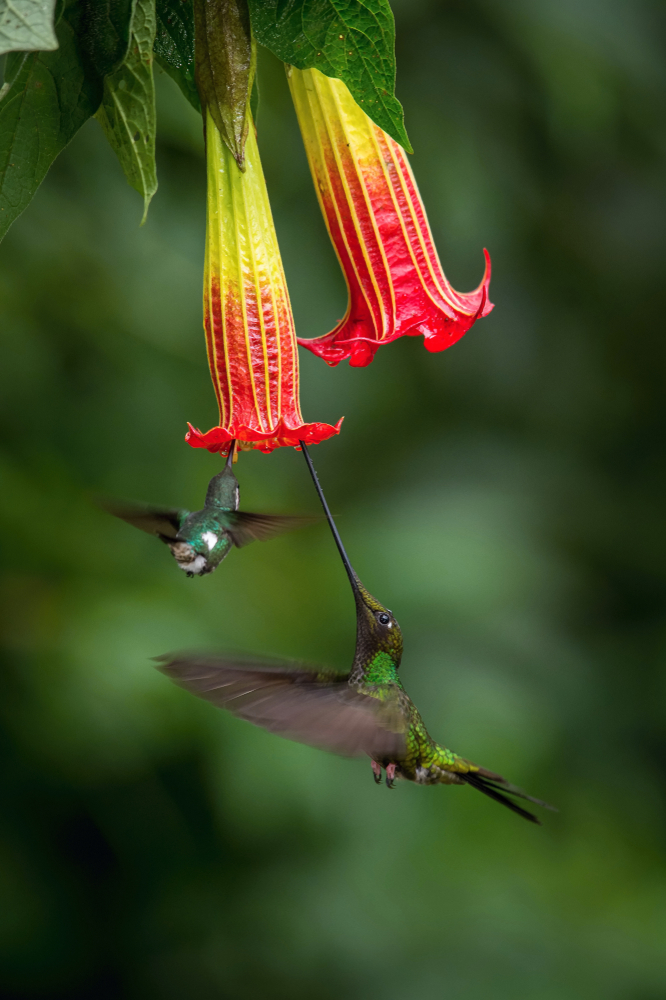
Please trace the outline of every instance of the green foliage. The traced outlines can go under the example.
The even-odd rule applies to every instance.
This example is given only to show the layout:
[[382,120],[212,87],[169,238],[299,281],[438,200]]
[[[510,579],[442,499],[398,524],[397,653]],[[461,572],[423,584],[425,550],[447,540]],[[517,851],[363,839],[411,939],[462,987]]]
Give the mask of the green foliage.
[[242,169],[244,162],[244,151],[249,123],[248,113],[256,64],[256,47],[253,39],[247,0],[194,0],[196,46],[195,59],[197,86],[203,107],[208,108],[222,138]]
[[155,154],[156,117],[153,72],[153,47],[156,31],[155,0],[135,0],[130,32],[130,43],[126,57],[118,69],[105,77],[102,102],[96,116],[101,125],[110,144],[117,155],[129,184],[142,195],[144,202],[143,224],[151,200],[157,189]]
[[253,120],[255,128],[257,127],[260,98],[258,76],[259,75],[255,72],[250,99],[250,110]]
[[56,26],[58,47],[54,52],[10,53],[5,68],[5,83],[0,94],[0,239],[31,200],[53,161],[81,127],[98,110],[103,94],[103,76],[114,71],[126,57],[129,43],[132,0],[75,0],[66,4]]
[[0,55],[12,51],[43,51],[57,49],[58,43],[54,28],[54,13],[56,0],[0,0]]
[[81,35],[77,32],[81,8],[74,6],[66,9],[57,26],[59,48],[53,52],[42,52],[15,55],[9,60],[7,85],[0,103],[0,239],[29,203],[53,161],[87,119],[95,113],[102,97],[102,82],[82,46]]
[[[249,106],[256,121],[258,93],[254,78],[256,57],[250,19],[258,40],[285,61],[302,68],[313,66],[346,82],[355,98],[373,120],[409,149],[401,107],[395,97],[394,22],[388,0],[255,0],[228,0],[63,0],[55,37],[47,35],[54,11],[46,0],[0,0],[0,51],[19,50],[9,53],[0,101],[0,239],[31,200],[56,156],[91,115],[96,114],[129,182],[144,198],[143,221],[157,186],[155,158],[156,127],[152,54],[198,111],[202,94],[226,143],[242,167]],[[200,44],[195,47],[195,20]]]
[[[665,55],[654,22],[655,2],[487,4],[484,0],[396,1],[402,92],[417,153],[413,164],[447,276],[462,291],[479,282],[484,244],[493,254],[495,312],[446,353],[431,355],[412,337],[383,348],[369,369],[330,368],[304,351],[300,360],[304,418],[346,421],[341,435],[312,452],[349,553],[365,584],[396,613],[406,640],[401,678],[434,735],[559,806],[537,830],[467,788],[375,788],[367,761],[343,760],[278,739],[186,696],[158,674],[149,657],[177,649],[242,649],[345,668],[354,649],[354,609],[345,575],[325,524],[238,551],[211,577],[187,581],[161,543],[93,509],[93,493],[195,507],[221,462],[184,444],[185,420],[211,427],[217,417],[201,326],[201,269],[206,207],[200,119],[166,75],[157,76],[161,187],[146,227],[135,229],[136,199],[96,123],[84,125],[0,248],[0,899],[0,996],[20,1000],[405,1000],[659,1000],[666,995],[666,811],[664,807],[666,576],[662,539],[666,500],[664,350],[666,228]],[[312,336],[330,329],[345,310],[346,292],[316,204],[305,157],[284,154],[301,142],[281,64],[267,54],[260,67],[263,157],[298,330]],[[319,511],[302,456],[284,448],[270,456],[242,454],[236,468],[248,510]]]
[[79,0],[80,22],[79,28],[83,46],[98,74],[103,77],[115,70],[125,58],[129,47],[133,0]]
[[258,41],[284,61],[300,69],[317,68],[326,75],[343,80],[357,102],[376,123],[408,151],[412,151],[404,126],[402,107],[395,96],[394,18],[388,0],[266,0],[249,0],[253,27]]
[[157,27],[154,46],[155,57],[160,65],[175,81],[187,99],[198,112],[202,110],[195,82],[194,29],[194,12],[191,0],[157,0],[156,7]]

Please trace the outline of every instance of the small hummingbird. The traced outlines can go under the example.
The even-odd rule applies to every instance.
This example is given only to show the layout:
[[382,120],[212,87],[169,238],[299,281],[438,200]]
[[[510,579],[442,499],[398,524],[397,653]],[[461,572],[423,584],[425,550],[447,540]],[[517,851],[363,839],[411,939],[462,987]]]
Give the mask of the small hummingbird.
[[389,789],[398,777],[424,785],[441,784],[470,785],[533,823],[540,823],[536,816],[514,801],[514,796],[552,810],[552,806],[525,793],[498,774],[473,763],[432,740],[417,709],[405,691],[399,673],[403,650],[402,632],[392,612],[369,594],[352,568],[327,507],[305,446],[303,448],[352,586],[357,616],[356,650],[350,672],[345,674],[288,661],[245,660],[238,657],[212,657],[196,655],[173,655],[158,658],[161,670],[181,687],[246,720],[285,737],[343,755],[368,754],[375,782],[381,783],[383,771]]
[[319,518],[312,516],[257,514],[239,511],[239,485],[232,469],[235,442],[232,441],[225,468],[211,479],[208,486],[203,509],[193,512],[177,508],[162,508],[143,504],[104,500],[99,502],[103,509],[142,530],[157,537],[169,547],[178,565],[190,577],[212,573],[228,554],[233,546],[242,547],[255,540],[266,541],[285,531],[314,523]]

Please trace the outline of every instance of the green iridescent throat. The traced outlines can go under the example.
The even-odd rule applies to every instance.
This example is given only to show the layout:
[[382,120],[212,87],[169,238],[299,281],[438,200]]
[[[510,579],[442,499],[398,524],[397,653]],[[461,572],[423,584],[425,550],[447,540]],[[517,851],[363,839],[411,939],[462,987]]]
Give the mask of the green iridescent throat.
[[394,684],[403,690],[403,686],[398,674],[397,666],[388,652],[379,652],[370,661],[364,673],[363,681],[364,685],[379,685]]

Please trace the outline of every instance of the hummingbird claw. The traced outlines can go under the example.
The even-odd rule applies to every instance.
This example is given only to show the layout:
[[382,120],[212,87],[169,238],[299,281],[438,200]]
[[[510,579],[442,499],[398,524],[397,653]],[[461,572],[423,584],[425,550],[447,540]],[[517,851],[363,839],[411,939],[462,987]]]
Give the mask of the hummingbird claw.
[[392,789],[395,787],[396,764],[392,763],[386,766],[386,782],[387,788]]
[[191,572],[187,572],[186,574],[187,578],[193,578],[194,574]]
[[382,770],[381,766],[373,760],[371,763],[372,770],[375,783],[380,784],[382,779]]

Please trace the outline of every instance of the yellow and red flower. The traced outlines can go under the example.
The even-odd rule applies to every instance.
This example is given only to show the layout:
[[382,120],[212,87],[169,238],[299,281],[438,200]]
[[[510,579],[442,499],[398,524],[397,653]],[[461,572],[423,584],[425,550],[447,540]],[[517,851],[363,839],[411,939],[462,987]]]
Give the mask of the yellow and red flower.
[[256,448],[267,453],[280,446],[298,446],[301,440],[313,445],[339,432],[341,421],[335,426],[324,423],[304,423],[300,410],[298,354],[292,313],[254,130],[251,124],[246,145],[245,171],[241,171],[208,112],[206,121],[208,188],[206,249],[204,277],[204,320],[209,364],[220,411],[220,425],[204,433],[189,425],[188,444],[214,452],[227,453],[230,440],[236,440],[241,450]]
[[319,202],[348,285],[349,301],[346,315],[331,333],[312,339],[299,338],[298,342],[333,366],[348,357],[352,367],[370,364],[378,347],[404,335],[423,335],[426,349],[433,352],[444,350],[462,337],[476,320],[493,309],[488,297],[491,261],[485,249],[486,266],[483,280],[476,290],[465,295],[455,291],[446,279],[436,251],[421,198],[404,150],[374,123],[356,103],[345,84],[314,69],[302,71],[288,67],[289,82]]

